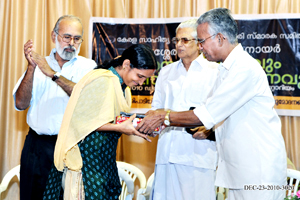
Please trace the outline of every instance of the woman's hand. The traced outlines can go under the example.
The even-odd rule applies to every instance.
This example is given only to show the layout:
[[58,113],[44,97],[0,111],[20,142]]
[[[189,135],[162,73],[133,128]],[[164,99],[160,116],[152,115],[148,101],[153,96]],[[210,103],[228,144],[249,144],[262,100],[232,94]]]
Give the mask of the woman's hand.
[[134,115],[130,116],[131,117],[127,120],[119,124],[116,124],[118,131],[119,132],[120,132],[127,135],[133,135],[138,136],[142,138],[143,138],[149,142],[151,142],[152,141],[148,138],[146,134],[143,134],[136,130],[134,126],[133,125],[132,121],[135,119],[136,115],[135,113]]

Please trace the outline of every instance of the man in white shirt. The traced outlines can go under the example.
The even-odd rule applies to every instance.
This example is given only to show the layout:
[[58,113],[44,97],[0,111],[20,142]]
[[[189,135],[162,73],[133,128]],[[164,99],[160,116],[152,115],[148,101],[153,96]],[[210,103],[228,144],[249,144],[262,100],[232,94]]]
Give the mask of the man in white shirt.
[[[152,195],[154,200],[177,200],[216,200],[214,185],[217,156],[215,141],[204,139],[195,139],[191,134],[186,131],[184,127],[168,127],[160,134],[157,147],[155,173],[155,177],[153,185],[154,190]],[[161,69],[155,87],[155,91],[152,103],[152,109],[163,109],[175,111],[182,111],[187,110],[191,107],[195,107],[200,105],[205,102],[212,89],[217,77],[217,63],[207,61],[200,52],[197,43],[197,27],[196,18],[180,23],[176,30],[176,37],[172,39],[176,46],[177,53],[180,60],[166,66]],[[196,132],[194,137],[198,137]]]
[[21,156],[20,187],[20,200],[37,200],[42,199],[49,171],[53,163],[53,156],[56,139],[60,128],[64,112],[74,85],[87,73],[91,70],[96,67],[95,61],[79,56],[78,55],[82,41],[83,29],[80,18],[70,15],[66,15],[59,18],[51,34],[52,41],[56,44],[56,48],[51,51],[50,56],[44,58],[33,52],[33,41],[29,40],[24,46],[24,53],[28,63],[27,69],[16,85],[13,91],[13,95],[15,102],[15,108],[18,110],[24,110],[29,107],[27,115],[27,122],[30,129],[25,141]]
[[[216,141],[219,159],[215,185],[229,188],[228,200],[282,200],[285,195],[285,190],[280,188],[286,184],[286,154],[284,141],[281,132],[281,122],[274,108],[275,101],[269,87],[266,75],[259,63],[247,53],[237,41],[236,37],[238,32],[237,25],[231,15],[229,10],[225,8],[217,8],[204,13],[198,20],[197,34],[201,49],[208,60],[221,62],[219,68],[220,74],[212,95],[203,105],[199,106],[192,111],[176,112],[171,111],[169,115],[169,120],[171,124],[196,125],[204,125],[207,130],[215,126],[216,134]],[[142,132],[149,133],[163,122],[167,111],[152,111],[137,128]]]

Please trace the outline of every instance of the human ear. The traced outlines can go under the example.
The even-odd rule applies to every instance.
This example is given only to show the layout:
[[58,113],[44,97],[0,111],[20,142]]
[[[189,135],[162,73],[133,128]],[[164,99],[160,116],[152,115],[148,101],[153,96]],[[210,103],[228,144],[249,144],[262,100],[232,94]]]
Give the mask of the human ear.
[[123,62],[122,67],[125,71],[125,69],[130,69],[130,60],[129,59],[125,59]]
[[53,43],[55,43],[56,35],[56,34],[53,30],[51,33],[51,39]]
[[225,37],[220,33],[218,35],[218,41],[220,46],[222,46],[224,41],[225,41]]

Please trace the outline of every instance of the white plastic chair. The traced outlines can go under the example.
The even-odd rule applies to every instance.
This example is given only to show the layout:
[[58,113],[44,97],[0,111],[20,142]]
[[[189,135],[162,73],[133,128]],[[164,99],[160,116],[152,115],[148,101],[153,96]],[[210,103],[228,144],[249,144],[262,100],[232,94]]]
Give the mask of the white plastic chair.
[[148,179],[147,182],[146,188],[140,188],[137,193],[137,200],[147,200],[151,199],[151,194],[153,185],[154,177],[154,173],[152,173]]
[[215,189],[216,187],[216,200],[226,200],[228,196],[228,190],[229,190],[228,188],[218,187],[216,185]]
[[[292,194],[296,194],[298,190],[300,178],[300,171],[291,169],[287,169],[287,178],[289,178],[289,184],[288,184],[292,189],[292,185],[293,187],[294,185],[293,190],[288,188],[288,192],[287,196],[290,197],[292,192],[294,193]],[[295,180],[295,185],[294,183]]]
[[[138,179],[140,183],[140,187],[138,188],[146,188],[146,178],[144,174],[140,169],[133,165],[125,162],[117,161],[117,165],[118,169],[122,169],[129,175],[132,180],[133,184],[135,182],[136,178]],[[122,184],[122,190],[119,200],[129,199],[134,197],[134,187],[133,185],[133,190],[130,189],[127,184]],[[127,182],[124,179],[125,183]],[[120,177],[120,174],[119,175]]]
[[20,165],[17,166],[8,171],[2,180],[0,186],[0,199],[1,197],[1,193],[6,190],[11,180],[14,176],[17,176],[18,180],[20,180]]
[[132,200],[134,195],[134,183],[130,176],[124,169],[118,168],[118,172],[120,180],[122,187],[122,191],[120,197],[119,195],[119,200]]

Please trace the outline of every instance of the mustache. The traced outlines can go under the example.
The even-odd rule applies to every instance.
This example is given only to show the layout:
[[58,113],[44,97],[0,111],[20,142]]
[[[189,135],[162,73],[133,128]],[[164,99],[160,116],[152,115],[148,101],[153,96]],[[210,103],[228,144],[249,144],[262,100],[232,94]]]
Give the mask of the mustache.
[[70,49],[74,51],[76,51],[76,48],[73,46],[70,45],[65,47],[64,46],[63,50]]

